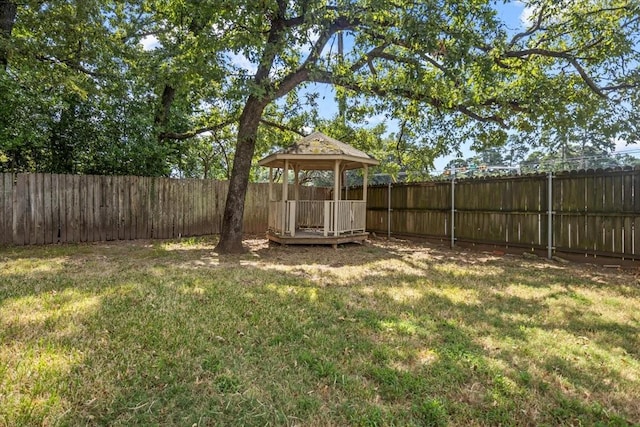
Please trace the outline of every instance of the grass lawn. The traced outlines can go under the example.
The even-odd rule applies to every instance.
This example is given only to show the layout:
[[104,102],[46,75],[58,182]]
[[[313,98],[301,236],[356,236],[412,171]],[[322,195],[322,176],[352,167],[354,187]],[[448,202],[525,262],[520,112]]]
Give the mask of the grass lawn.
[[188,239],[181,242],[135,242],[0,249],[0,425],[437,425],[627,425],[640,423],[640,285],[638,274],[579,264],[562,265],[546,261],[445,249],[431,244],[376,240],[367,246],[323,247],[270,247],[262,240],[247,241],[253,250],[239,258],[213,255],[213,239]]

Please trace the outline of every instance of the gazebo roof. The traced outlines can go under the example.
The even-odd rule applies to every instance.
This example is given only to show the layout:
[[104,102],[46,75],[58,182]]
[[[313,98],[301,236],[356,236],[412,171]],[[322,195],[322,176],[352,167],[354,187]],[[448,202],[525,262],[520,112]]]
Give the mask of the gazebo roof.
[[361,168],[365,165],[378,165],[379,161],[365,153],[349,145],[328,136],[320,132],[313,132],[313,133],[299,140],[291,146],[270,155],[259,161],[259,166],[275,167],[283,168],[285,160],[289,160],[290,165],[297,166],[303,170],[333,170],[336,160],[341,160],[341,169],[354,169]]

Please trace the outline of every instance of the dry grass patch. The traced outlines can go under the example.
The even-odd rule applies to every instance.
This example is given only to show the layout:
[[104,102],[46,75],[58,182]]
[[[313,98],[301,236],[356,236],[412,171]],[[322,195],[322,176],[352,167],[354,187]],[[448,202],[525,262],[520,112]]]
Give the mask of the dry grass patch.
[[640,287],[637,274],[582,265],[565,265],[478,253],[452,251],[425,244],[377,240],[366,246],[324,247],[271,247],[261,239],[247,240],[251,252],[239,257],[219,256],[211,252],[216,242],[208,238],[161,242],[143,242],[0,249],[0,425],[219,425],[473,425],[640,424]]

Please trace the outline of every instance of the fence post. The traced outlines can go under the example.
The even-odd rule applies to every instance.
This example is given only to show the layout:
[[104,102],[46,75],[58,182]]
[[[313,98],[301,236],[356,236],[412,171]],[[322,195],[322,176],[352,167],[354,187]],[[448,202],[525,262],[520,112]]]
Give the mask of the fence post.
[[388,210],[387,231],[387,235],[388,239],[390,239],[391,233],[391,210],[392,212],[391,205],[391,187],[392,189],[391,179],[389,180],[388,189]]
[[451,225],[451,240],[450,245],[453,249],[455,245],[455,179],[456,169],[454,165],[451,168]]
[[553,244],[553,196],[552,192],[553,182],[553,172],[549,170],[548,175],[548,210],[547,215],[548,225],[547,248],[547,258],[552,260]]

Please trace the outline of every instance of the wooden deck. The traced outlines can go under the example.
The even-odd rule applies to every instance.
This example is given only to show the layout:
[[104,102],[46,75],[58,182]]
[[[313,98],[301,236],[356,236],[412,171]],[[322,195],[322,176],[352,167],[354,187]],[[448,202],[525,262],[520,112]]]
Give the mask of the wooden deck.
[[268,240],[284,245],[331,245],[335,247],[339,244],[350,243],[362,243],[368,238],[369,234],[368,232],[359,232],[351,234],[344,234],[337,236],[324,236],[322,230],[296,230],[294,238],[293,236],[280,235],[269,231],[266,236]]

